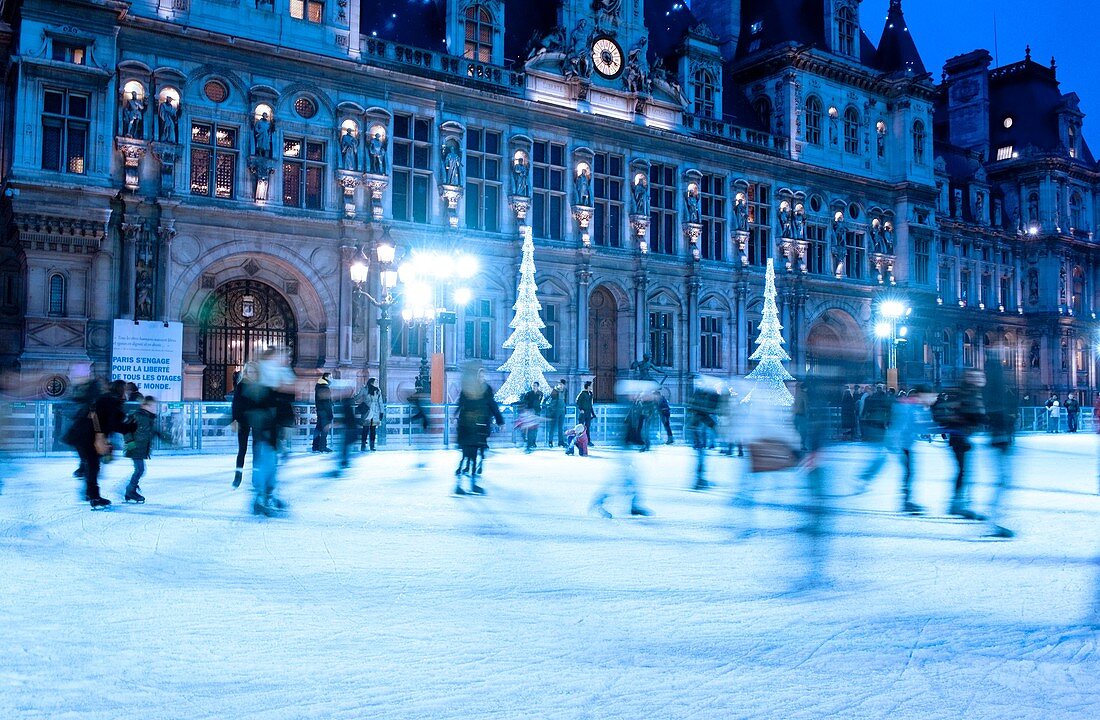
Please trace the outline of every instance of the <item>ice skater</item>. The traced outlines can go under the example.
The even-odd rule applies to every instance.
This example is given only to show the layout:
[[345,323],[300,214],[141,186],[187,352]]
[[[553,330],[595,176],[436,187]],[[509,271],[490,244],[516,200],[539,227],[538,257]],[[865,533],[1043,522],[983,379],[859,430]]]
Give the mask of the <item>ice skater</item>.
[[583,424],[578,423],[571,429],[565,432],[566,443],[565,448],[566,455],[572,456],[575,452],[583,457],[588,457],[588,440],[586,431]]
[[985,418],[982,390],[985,383],[984,373],[978,370],[967,370],[956,394],[938,402],[947,403],[941,415],[941,422],[948,430],[948,440],[957,465],[957,470],[952,498],[948,514],[972,520],[983,520],[984,518],[969,507],[967,480],[967,457],[972,448],[971,437],[978,429]]
[[[483,471],[483,458],[491,431],[490,422],[495,422],[498,427],[503,426],[504,420],[491,388],[485,379],[484,371],[475,361],[463,365],[460,396],[457,405],[457,442],[461,450],[461,459],[455,472],[456,480],[454,495],[484,495],[485,491],[477,482]],[[469,479],[469,491],[462,487],[462,478],[465,474]],[[482,458],[479,462],[479,453]]]
[[253,441],[253,460],[255,460],[255,438],[249,417],[252,406],[252,401],[249,397],[249,388],[252,383],[256,382],[258,374],[258,368],[256,363],[251,361],[245,364],[234,387],[231,408],[231,419],[236,428],[238,448],[236,458],[235,472],[231,487],[236,488],[241,485],[250,434]]
[[899,398],[892,407],[888,444],[892,451],[897,452],[902,465],[901,493],[902,497],[901,512],[914,515],[923,513],[924,509],[912,501],[912,488],[915,471],[912,450],[917,439],[928,432],[931,421],[928,409],[938,396],[928,385],[918,385],[911,390],[907,396]]
[[1001,525],[1003,500],[1012,485],[1012,456],[1018,411],[1018,400],[1015,391],[1007,385],[1002,365],[991,353],[986,361],[986,382],[983,395],[987,419],[991,437],[991,445],[997,456],[996,477],[988,510],[989,536],[1006,539],[1015,536],[1014,532]]
[[151,449],[154,438],[158,438],[165,442],[171,442],[171,438],[157,428],[156,398],[150,395],[144,396],[140,406],[128,416],[128,421],[133,430],[125,436],[124,455],[132,460],[134,469],[124,494],[124,501],[141,504],[145,502],[145,497],[140,493],[139,481],[144,477],[146,470],[146,461],[151,458]]
[[278,348],[269,348],[258,363],[258,379],[249,388],[249,396],[253,402],[249,417],[255,437],[254,455],[252,479],[254,496],[251,510],[253,514],[271,517],[279,515],[287,509],[286,503],[275,494],[277,487],[277,472],[282,428],[293,389],[293,373],[289,370],[286,353]]
[[613,516],[604,503],[613,496],[621,495],[630,501],[630,516],[650,516],[653,512],[642,504],[640,488],[637,481],[636,452],[645,448],[645,404],[652,401],[658,386],[650,381],[628,380],[619,382],[616,389],[619,395],[630,402],[630,407],[622,426],[622,462],[618,478],[609,478],[598,490],[591,504],[591,509],[602,517],[609,519]]

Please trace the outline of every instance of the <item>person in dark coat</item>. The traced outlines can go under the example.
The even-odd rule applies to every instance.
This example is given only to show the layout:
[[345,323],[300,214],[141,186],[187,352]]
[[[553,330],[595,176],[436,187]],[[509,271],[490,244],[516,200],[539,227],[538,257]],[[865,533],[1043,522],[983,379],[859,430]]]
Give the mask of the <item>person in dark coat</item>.
[[238,446],[235,467],[235,473],[232,485],[235,489],[242,483],[244,464],[248,448],[249,438],[252,434],[253,446],[253,455],[255,459],[255,439],[249,417],[253,402],[249,396],[249,390],[250,384],[256,382],[257,368],[253,361],[245,364],[235,385],[231,405],[231,419],[236,427]]
[[[462,453],[461,459],[455,474],[457,478],[454,493],[458,495],[472,494],[483,495],[485,490],[476,483],[483,469],[477,457],[488,447],[488,439],[491,431],[490,421],[495,422],[498,427],[503,426],[504,420],[491,388],[484,378],[484,371],[475,363],[469,363],[463,368],[462,387],[457,403],[457,426],[456,439]],[[465,474],[469,477],[470,487],[469,492],[462,487],[461,477]]]
[[589,446],[596,444],[592,441],[591,426],[591,422],[596,417],[593,404],[592,381],[584,381],[583,388],[575,400],[578,423],[585,425],[585,433],[589,439]]
[[674,436],[671,426],[671,408],[665,391],[658,393],[657,402],[657,408],[662,424],[662,426],[666,434],[666,444],[673,444],[674,440]]
[[539,383],[535,381],[532,386],[521,398],[519,404],[525,435],[525,452],[532,452],[537,445],[538,417],[542,409],[543,395]]
[[315,396],[314,401],[317,417],[311,452],[321,452],[325,453],[333,451],[328,446],[328,434],[334,419],[333,399],[330,384],[331,373],[323,372],[315,386]]
[[369,450],[374,453],[376,445],[378,430],[384,418],[385,409],[380,390],[376,379],[371,376],[359,394],[357,406],[359,414],[361,428],[360,441],[360,452],[366,451],[369,443]]
[[169,443],[170,438],[157,429],[156,398],[152,396],[143,396],[142,404],[127,417],[134,427],[125,437],[124,455],[133,461],[134,469],[125,492],[125,502],[145,503],[145,497],[140,493],[139,482],[146,472],[146,462],[151,456],[151,447],[155,437]]
[[85,402],[79,404],[73,424],[64,440],[77,451],[84,469],[85,497],[93,508],[107,507],[112,503],[101,495],[98,481],[103,459],[111,454],[108,439],[112,434],[129,432],[133,426],[126,420],[122,410],[125,381],[117,380],[111,382],[106,391],[91,399],[100,386],[96,383],[85,388]]
[[1017,420],[1019,402],[1015,391],[1007,385],[1001,363],[990,353],[986,363],[986,382],[983,394],[987,423],[989,427],[991,447],[996,451],[998,463],[997,477],[989,507],[988,515],[990,535],[1002,538],[1010,538],[1014,536],[1013,532],[999,524],[1001,520],[1001,508],[1004,496],[1011,487],[1012,472],[1011,459]]
[[985,374],[978,370],[967,370],[957,392],[945,399],[946,406],[945,411],[941,413],[942,422],[948,429],[948,441],[957,464],[957,470],[952,498],[948,514],[969,519],[980,520],[985,519],[969,508],[967,493],[967,455],[972,448],[971,437],[980,427],[985,420],[985,412],[982,394],[985,383]]
[[631,516],[649,516],[653,513],[641,503],[641,493],[637,480],[637,470],[632,450],[641,450],[645,445],[645,404],[653,401],[652,395],[656,392],[657,385],[649,381],[624,381],[618,388],[620,396],[630,402],[630,407],[623,422],[621,438],[624,451],[620,455],[622,465],[619,477],[609,477],[600,488],[593,499],[591,510],[604,518],[613,518],[612,514],[605,505],[606,501],[615,495],[621,495],[630,500],[630,508],[629,512]]
[[864,401],[862,414],[860,417],[863,441],[870,445],[871,459],[859,477],[860,489],[866,490],[870,482],[881,470],[887,458],[885,443],[886,432],[894,404],[894,396],[886,393],[880,384],[871,395]]
[[696,454],[696,466],[694,490],[703,490],[712,486],[705,478],[705,459],[710,437],[717,425],[716,418],[721,399],[718,388],[707,378],[697,378],[688,406],[687,419],[686,423]]
[[851,386],[846,386],[841,396],[840,405],[840,429],[841,439],[851,441],[856,440],[857,420],[857,400],[852,390]]
[[565,447],[565,433],[564,426],[566,406],[566,382],[562,378],[556,385],[552,386],[546,400],[547,432],[547,447],[554,447],[556,442],[558,447]]
[[1065,403],[1065,409],[1067,417],[1068,428],[1068,432],[1073,433],[1077,432],[1079,424],[1079,418],[1081,409],[1081,405],[1076,393],[1070,393]]

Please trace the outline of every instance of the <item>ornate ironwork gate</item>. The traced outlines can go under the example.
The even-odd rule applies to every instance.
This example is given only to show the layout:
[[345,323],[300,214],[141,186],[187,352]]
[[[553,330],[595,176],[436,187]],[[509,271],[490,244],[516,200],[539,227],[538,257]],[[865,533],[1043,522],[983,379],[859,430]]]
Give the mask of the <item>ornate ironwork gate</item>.
[[269,346],[283,346],[289,349],[292,364],[296,359],[297,343],[297,326],[291,307],[285,298],[271,286],[252,280],[237,280],[222,285],[204,303],[200,319],[202,360],[205,365],[203,380],[203,400],[223,400],[233,386],[233,376],[247,361],[255,359]]

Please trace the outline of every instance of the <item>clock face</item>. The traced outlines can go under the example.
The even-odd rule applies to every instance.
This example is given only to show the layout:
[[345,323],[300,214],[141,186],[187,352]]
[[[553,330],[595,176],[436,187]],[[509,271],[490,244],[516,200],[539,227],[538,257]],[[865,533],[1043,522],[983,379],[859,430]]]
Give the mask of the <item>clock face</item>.
[[609,79],[616,78],[623,70],[623,54],[621,49],[615,41],[608,37],[599,37],[593,42],[591,53],[594,69],[602,76]]

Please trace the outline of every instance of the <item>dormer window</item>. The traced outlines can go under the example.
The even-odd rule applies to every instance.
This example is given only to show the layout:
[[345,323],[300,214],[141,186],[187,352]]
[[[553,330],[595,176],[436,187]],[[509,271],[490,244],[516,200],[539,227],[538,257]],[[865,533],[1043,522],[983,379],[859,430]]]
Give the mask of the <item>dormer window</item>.
[[836,12],[837,34],[837,53],[854,57],[856,53],[856,39],[858,27],[853,10],[849,7],[842,7]]
[[86,65],[86,45],[55,40],[52,45],[52,60],[79,65]]
[[762,96],[753,101],[753,107],[760,122],[760,126],[768,132],[772,132],[772,106],[770,101],[766,96]]
[[1067,130],[1068,150],[1071,158],[1077,158],[1077,132],[1074,126],[1070,125]]
[[996,158],[999,161],[1009,160],[1014,158],[1015,156],[1014,146],[1010,145],[998,148]]
[[477,62],[488,63],[492,61],[494,28],[492,16],[484,5],[472,5],[465,10],[463,22],[465,39],[463,57]]
[[697,69],[694,74],[692,80],[694,112],[698,117],[716,118],[716,83],[713,76],[707,69]]

